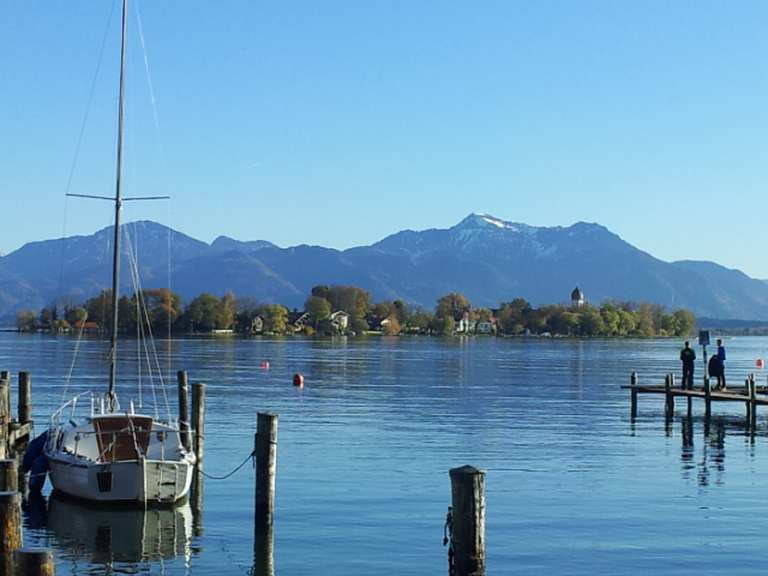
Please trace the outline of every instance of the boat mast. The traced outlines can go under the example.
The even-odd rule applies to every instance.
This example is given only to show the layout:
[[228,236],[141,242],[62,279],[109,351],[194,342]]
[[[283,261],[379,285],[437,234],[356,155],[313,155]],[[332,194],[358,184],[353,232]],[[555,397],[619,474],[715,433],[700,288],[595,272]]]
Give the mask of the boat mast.
[[122,203],[122,158],[124,138],[124,117],[125,69],[127,30],[128,6],[128,0],[123,0],[122,9],[121,44],[119,86],[117,151],[116,164],[116,188],[114,201],[115,207],[113,254],[112,299],[112,325],[110,351],[110,367],[108,397],[110,410],[114,409],[116,402],[115,386],[117,373],[118,313],[120,259],[120,215]]

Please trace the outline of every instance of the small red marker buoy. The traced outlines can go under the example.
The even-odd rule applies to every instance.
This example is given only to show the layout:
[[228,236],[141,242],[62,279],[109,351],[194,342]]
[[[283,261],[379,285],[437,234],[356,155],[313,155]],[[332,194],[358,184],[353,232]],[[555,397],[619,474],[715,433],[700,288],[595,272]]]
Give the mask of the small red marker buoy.
[[304,376],[300,373],[295,373],[293,377],[293,385],[297,387],[302,388],[304,387]]
[[756,360],[756,367],[759,369],[763,369],[764,367],[764,360],[761,358]]
[[261,362],[261,368],[267,370],[270,368],[270,362],[265,360]]

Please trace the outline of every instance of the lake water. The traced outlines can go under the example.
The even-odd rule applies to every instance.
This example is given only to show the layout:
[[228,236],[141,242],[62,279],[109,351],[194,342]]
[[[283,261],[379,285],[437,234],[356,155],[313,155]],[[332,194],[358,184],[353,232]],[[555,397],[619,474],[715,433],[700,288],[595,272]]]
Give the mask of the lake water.
[[[275,564],[278,576],[446,574],[446,553],[441,544],[444,517],[450,501],[449,468],[469,463],[486,470],[488,574],[762,574],[768,562],[768,500],[762,494],[768,483],[768,446],[765,413],[759,414],[758,436],[751,441],[744,429],[743,405],[714,405],[711,425],[705,427],[699,402],[690,421],[679,408],[670,430],[664,429],[663,396],[641,397],[638,419],[630,423],[628,392],[619,389],[637,369],[643,383],[660,382],[665,372],[679,370],[677,341],[528,340],[481,338],[444,340],[423,337],[316,340],[184,339],[157,343],[164,360],[171,354],[173,369],[188,369],[191,381],[207,382],[206,472],[216,475],[229,472],[251,452],[257,411],[279,413],[278,465]],[[25,516],[25,544],[54,548],[58,574],[248,574],[252,563],[253,470],[247,466],[227,481],[205,480],[203,514],[194,518],[188,505],[175,511],[94,510],[54,498],[30,503]],[[38,432],[62,396],[62,383],[72,361],[74,338],[4,334],[0,336],[0,369],[32,371],[34,411]],[[758,358],[768,356],[768,338],[728,339],[730,382],[742,380]],[[102,342],[82,342],[70,391],[99,386],[104,367]],[[125,374],[136,351],[135,342],[124,342]],[[294,371],[306,375],[306,387],[301,391],[290,384]],[[175,380],[168,390],[175,411]],[[271,362],[269,371],[258,368],[262,359]]]

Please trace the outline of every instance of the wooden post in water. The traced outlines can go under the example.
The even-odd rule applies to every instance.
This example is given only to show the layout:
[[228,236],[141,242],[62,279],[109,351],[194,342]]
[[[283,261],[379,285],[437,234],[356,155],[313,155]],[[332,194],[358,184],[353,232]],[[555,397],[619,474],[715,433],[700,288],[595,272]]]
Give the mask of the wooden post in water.
[[201,469],[196,468],[193,474],[191,489],[190,502],[192,514],[192,524],[193,536],[199,539],[203,534],[203,513],[204,491],[204,477]]
[[2,539],[0,539],[0,556],[6,562],[3,564],[7,567],[10,563],[11,557],[13,552],[22,546],[21,519],[21,494],[15,491],[4,491],[0,493],[0,533],[2,533]]
[[13,492],[18,491],[19,477],[17,469],[17,463],[15,459],[2,459],[0,462],[0,492]]
[[7,400],[7,391],[9,387],[8,380],[0,380],[0,459],[5,459],[8,455],[9,448],[8,445],[8,432],[11,419],[10,414],[10,406]]
[[182,370],[177,372],[178,392],[178,404],[179,410],[178,417],[180,437],[180,441],[186,450],[191,450],[189,416],[188,373]]
[[5,381],[7,386],[5,390],[6,400],[6,404],[9,416],[11,409],[12,404],[11,391],[11,376],[9,371],[5,370],[0,371],[0,381]]
[[271,413],[257,413],[257,430],[254,440],[254,451],[256,474],[254,513],[254,561],[253,572],[255,576],[274,576],[274,519],[278,421],[278,415]]
[[255,533],[263,532],[271,528],[273,524],[275,496],[277,447],[278,415],[271,413],[257,413],[257,432],[255,436],[255,453],[256,475],[255,498]]
[[705,405],[705,418],[709,419],[711,415],[711,386],[709,377],[705,376],[704,381]]
[[750,423],[753,433],[756,428],[757,414],[756,382],[755,381],[754,374],[750,374],[749,380],[750,384],[749,386],[750,402]]
[[485,527],[486,505],[484,488],[485,484],[485,472],[468,465],[449,470],[452,488],[452,501],[453,519],[451,536],[454,555],[454,576],[485,576],[486,572]]
[[14,576],[54,576],[55,572],[55,567],[53,555],[50,549],[36,548],[23,548],[14,552]]
[[24,371],[19,373],[18,411],[18,422],[22,424],[32,423],[32,404],[31,375],[27,372]]
[[631,392],[631,418],[634,419],[637,417],[637,411],[638,393],[636,388],[638,384],[638,379],[637,372],[633,371],[630,378]]
[[748,376],[745,380],[745,397],[746,395],[745,406],[746,424],[748,428],[752,426],[750,423],[752,410],[751,409],[751,382]]
[[671,420],[674,415],[674,396],[672,395],[673,375],[668,373],[665,378],[665,396],[666,400],[665,405],[665,415],[667,420]]
[[197,466],[201,471],[203,468],[205,422],[205,384],[201,383],[194,383],[192,386],[192,404],[194,432],[194,451],[197,458]]

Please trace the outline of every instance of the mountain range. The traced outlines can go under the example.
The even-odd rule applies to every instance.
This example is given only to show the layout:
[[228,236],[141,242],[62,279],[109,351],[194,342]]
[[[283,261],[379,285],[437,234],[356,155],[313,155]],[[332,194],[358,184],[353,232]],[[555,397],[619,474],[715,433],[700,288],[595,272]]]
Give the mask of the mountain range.
[[[665,262],[633,246],[599,224],[581,222],[565,227],[537,227],[506,221],[485,214],[471,214],[451,228],[398,232],[373,244],[342,250],[306,245],[282,248],[264,240],[240,241],[220,235],[211,245],[151,221],[132,222],[124,227],[121,291],[134,292],[129,265],[134,260],[144,288],[169,286],[187,301],[203,292],[223,294],[226,290],[264,302],[276,302],[301,308],[312,286],[319,284],[350,284],[369,290],[375,300],[402,299],[411,304],[432,308],[439,297],[451,291],[463,292],[475,306],[497,307],[500,302],[522,297],[536,305],[568,301],[571,290],[578,284],[590,302],[598,303],[607,299],[656,302],[670,308],[686,307],[701,317],[755,320],[768,320],[768,283],[711,262],[699,261]],[[0,319],[10,321],[21,308],[38,309],[62,296],[79,303],[109,285],[112,233],[110,226],[91,235],[31,242],[0,259]]]

